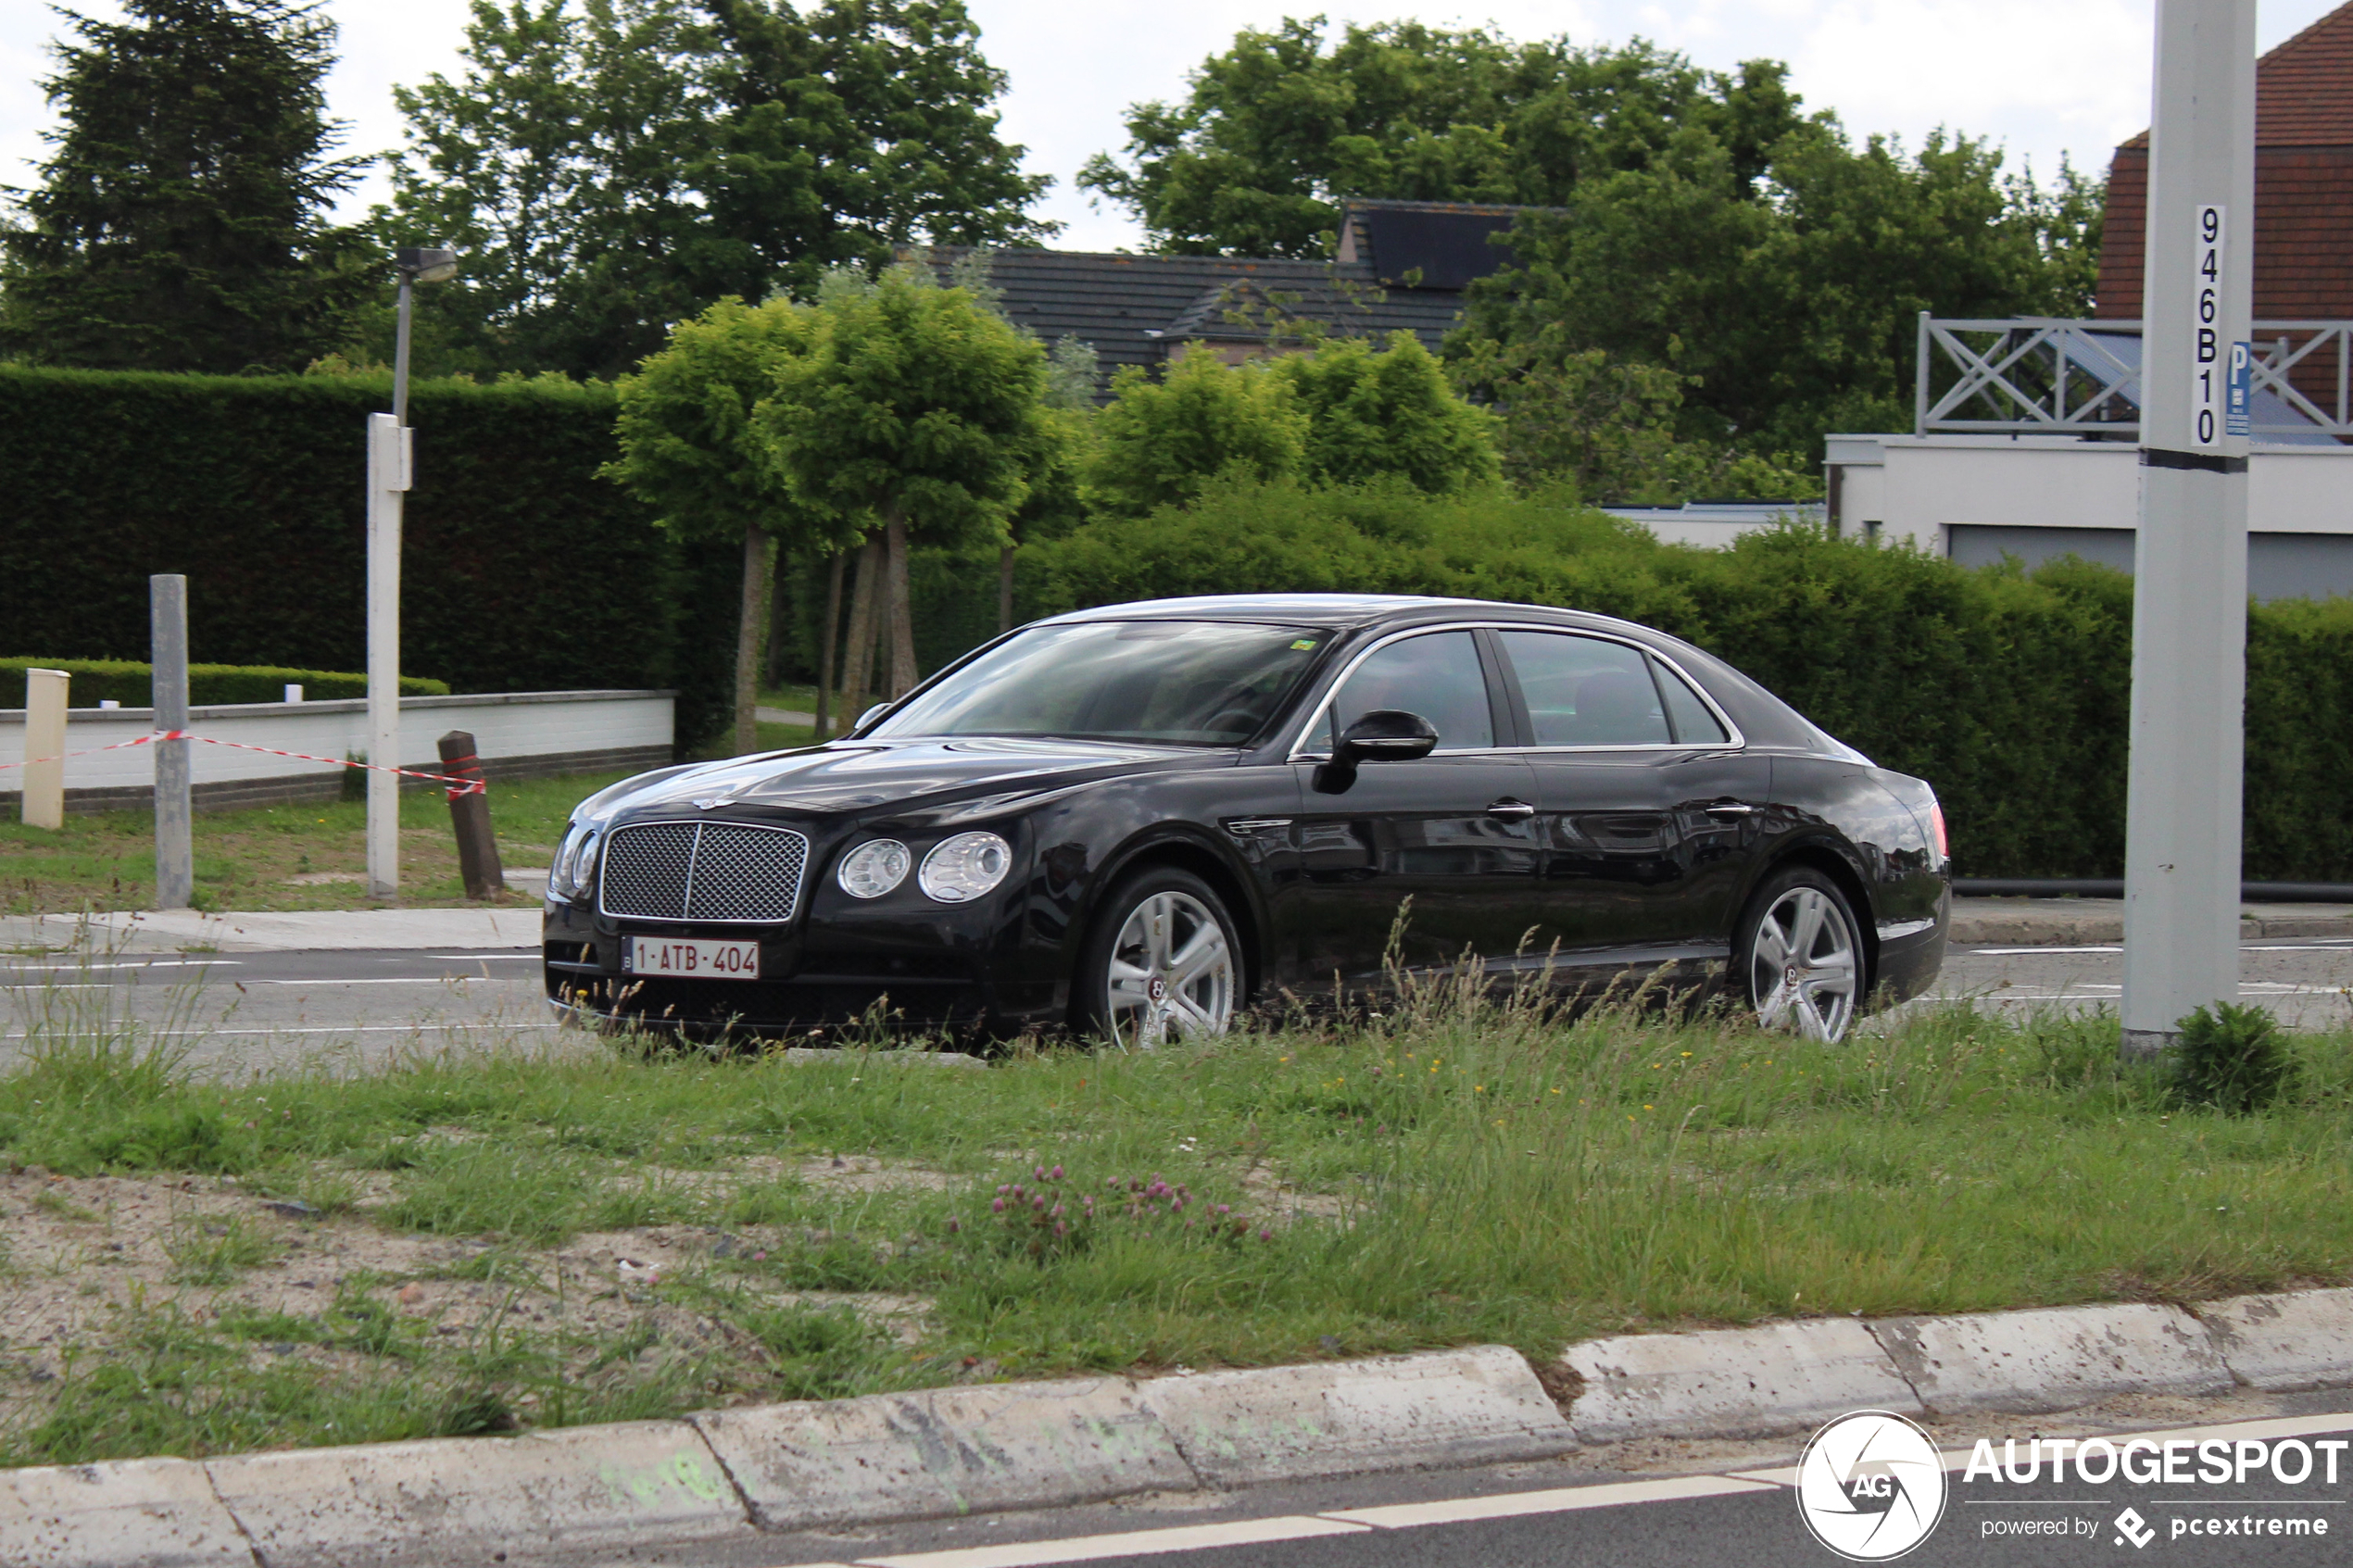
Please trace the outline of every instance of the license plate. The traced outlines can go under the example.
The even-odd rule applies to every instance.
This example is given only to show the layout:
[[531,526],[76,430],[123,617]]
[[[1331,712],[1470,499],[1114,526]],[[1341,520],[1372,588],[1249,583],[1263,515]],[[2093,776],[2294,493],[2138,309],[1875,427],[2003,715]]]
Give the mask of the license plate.
[[755,941],[640,937],[628,938],[624,947],[624,971],[642,976],[739,980],[758,980],[760,973],[760,944]]

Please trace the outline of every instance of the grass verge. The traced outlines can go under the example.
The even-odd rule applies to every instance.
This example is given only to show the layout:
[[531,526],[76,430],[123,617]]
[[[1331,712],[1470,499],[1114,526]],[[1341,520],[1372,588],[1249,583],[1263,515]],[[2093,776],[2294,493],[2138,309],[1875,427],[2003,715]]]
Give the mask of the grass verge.
[[2233,1116],[2181,1107],[2153,1071],[2119,1068],[2114,1017],[2004,1020],[1957,1007],[1912,1014],[1846,1047],[1821,1047],[1707,1017],[1679,1024],[1608,1011],[1567,1025],[1524,1008],[1451,997],[1343,1026],[1297,1023],[1146,1055],[1023,1048],[983,1072],[850,1049],[825,1062],[661,1053],[627,1041],[543,1053],[424,1057],[375,1074],[202,1084],[124,1034],[59,1030],[0,1086],[0,1204],[12,1242],[0,1288],[0,1464],[488,1431],[1007,1376],[1281,1361],[1498,1341],[1542,1358],[1593,1334],[1823,1314],[1940,1312],[2107,1299],[2188,1298],[2353,1278],[2353,1037],[2295,1035],[2295,1090],[2265,1112]]

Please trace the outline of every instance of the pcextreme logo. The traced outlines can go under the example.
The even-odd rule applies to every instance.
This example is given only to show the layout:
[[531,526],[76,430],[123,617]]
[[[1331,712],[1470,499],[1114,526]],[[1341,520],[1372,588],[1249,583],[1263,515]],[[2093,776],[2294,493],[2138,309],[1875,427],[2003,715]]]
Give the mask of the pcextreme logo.
[[1826,1549],[1849,1561],[1873,1562],[1900,1558],[1928,1537],[1943,1514],[1946,1499],[1946,1476],[1938,1450],[1924,1431],[1905,1418],[1886,1411],[1864,1411],[1844,1415],[1821,1427],[1809,1441],[1799,1462],[1796,1494],[1801,1515],[1810,1532]]

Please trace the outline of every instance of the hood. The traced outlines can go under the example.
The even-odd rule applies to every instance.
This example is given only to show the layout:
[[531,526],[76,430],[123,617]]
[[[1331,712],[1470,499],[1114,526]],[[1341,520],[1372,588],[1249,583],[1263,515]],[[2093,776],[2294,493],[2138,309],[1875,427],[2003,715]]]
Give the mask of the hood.
[[1043,738],[969,737],[894,741],[845,741],[798,750],[736,758],[626,780],[584,804],[584,814],[711,809],[704,802],[818,815],[867,813],[899,807],[937,808],[974,795],[988,796],[995,807],[1011,806],[1021,797],[1114,774],[1176,767],[1231,767],[1239,757],[1233,751]]

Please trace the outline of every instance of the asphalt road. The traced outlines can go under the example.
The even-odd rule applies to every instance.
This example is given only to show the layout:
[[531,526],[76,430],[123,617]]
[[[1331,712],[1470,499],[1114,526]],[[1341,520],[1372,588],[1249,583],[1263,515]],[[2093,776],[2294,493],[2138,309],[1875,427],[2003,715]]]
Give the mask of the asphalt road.
[[[361,1066],[420,1047],[533,1048],[566,1037],[544,1008],[536,948],[451,947],[437,949],[117,953],[69,962],[29,957],[0,960],[0,992],[9,1006],[0,1037],[0,1070],[45,1028],[133,1020],[185,1047],[197,1071],[278,1071],[322,1056]],[[2010,1010],[2115,1007],[2121,990],[2121,948],[2111,947],[1954,948],[1934,995]],[[2295,1028],[2353,1023],[2353,940],[2273,938],[2243,944],[2242,999],[2269,1005]]]
[[[1807,1533],[1792,1483],[1801,1438],[1768,1444],[1631,1444],[1554,1463],[1347,1478],[1220,1494],[1183,1494],[1069,1509],[787,1536],[679,1559],[686,1568],[780,1568],[853,1564],[897,1568],[1029,1568],[1034,1563],[1085,1562],[1109,1568],[1820,1568],[1839,1562]],[[2140,1402],[2138,1420],[2110,1411],[2076,1417],[1988,1416],[1932,1430],[1948,1465],[1942,1518],[1905,1563],[2059,1567],[2140,1560],[2255,1568],[2353,1562],[2353,1450],[2339,1451],[2334,1484],[2317,1462],[2305,1483],[2286,1486],[2259,1471],[2244,1485],[2082,1483],[2077,1475],[2017,1484],[1964,1475],[1976,1436],[1987,1436],[1999,1455],[2005,1439],[2102,1433],[2120,1447],[2137,1429],[2192,1445],[2183,1455],[2194,1477],[2199,1442],[2281,1441],[2290,1436],[2309,1446],[2353,1431],[2345,1392]],[[2247,1522],[2276,1516],[2329,1525],[2326,1537],[2249,1534]],[[2239,1530],[2209,1538],[2191,1527],[2233,1518]],[[2129,1507],[2138,1548],[2120,1534]]]

